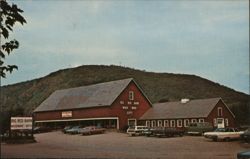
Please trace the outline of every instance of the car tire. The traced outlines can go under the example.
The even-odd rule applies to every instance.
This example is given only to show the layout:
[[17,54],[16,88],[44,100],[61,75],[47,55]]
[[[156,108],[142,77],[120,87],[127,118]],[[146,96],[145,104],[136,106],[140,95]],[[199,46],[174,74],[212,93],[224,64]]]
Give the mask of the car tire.
[[214,137],[213,140],[213,141],[217,142],[218,141],[218,137]]
[[224,141],[229,142],[230,140],[230,138],[228,137],[224,139]]

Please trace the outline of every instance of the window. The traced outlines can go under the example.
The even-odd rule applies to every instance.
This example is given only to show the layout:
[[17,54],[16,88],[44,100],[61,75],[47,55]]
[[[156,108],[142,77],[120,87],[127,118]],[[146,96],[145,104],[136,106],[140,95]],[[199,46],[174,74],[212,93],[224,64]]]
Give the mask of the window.
[[182,120],[177,120],[177,127],[182,127]]
[[218,107],[217,109],[218,111],[218,115],[219,117],[223,116],[222,107]]
[[152,122],[151,120],[151,125],[152,127],[156,127],[156,121],[154,119]]
[[184,127],[188,127],[189,123],[189,119],[185,119],[184,122]]
[[160,120],[158,120],[158,127],[162,127],[162,121]]
[[196,119],[192,119],[191,121],[192,123],[196,123],[198,121]]
[[229,123],[228,118],[225,118],[225,126],[228,127],[229,125]]
[[124,104],[124,101],[120,101],[120,104]]
[[164,120],[164,127],[169,127],[169,121],[168,120]]
[[214,122],[214,126],[217,127],[217,119],[215,117]]
[[204,119],[199,119],[199,123],[204,123]]
[[146,121],[146,126],[149,127],[150,127],[150,121]]
[[171,120],[170,123],[170,127],[175,127],[175,120]]
[[133,91],[129,91],[129,100],[134,100],[134,92]]

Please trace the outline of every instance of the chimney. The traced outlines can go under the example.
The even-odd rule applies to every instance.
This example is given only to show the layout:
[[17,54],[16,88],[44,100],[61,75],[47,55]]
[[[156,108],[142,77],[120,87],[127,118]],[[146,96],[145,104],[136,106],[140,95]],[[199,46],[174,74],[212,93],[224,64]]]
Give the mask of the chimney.
[[190,101],[189,99],[185,98],[183,99],[181,99],[181,103],[185,104],[186,103]]

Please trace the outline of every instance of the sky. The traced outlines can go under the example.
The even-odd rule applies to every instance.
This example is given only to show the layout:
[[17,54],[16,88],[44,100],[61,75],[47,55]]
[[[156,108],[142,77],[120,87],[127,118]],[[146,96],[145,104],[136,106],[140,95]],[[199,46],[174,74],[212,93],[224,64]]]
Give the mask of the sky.
[[140,0],[136,1],[130,0],[118,1],[110,0],[106,1],[102,0],[76,0],[72,1],[68,0],[14,0],[9,1],[16,4],[24,11],[23,15],[28,22],[24,26],[18,25],[14,28],[14,32],[10,35],[20,42],[20,48],[17,50],[6,59],[6,64],[14,64],[18,65],[19,69],[8,75],[6,79],[2,79],[2,85],[6,85],[20,82],[42,77],[60,69],[76,67],[82,65],[119,65],[148,71],[172,73],[189,74],[200,76],[234,89],[241,92],[249,94],[249,19],[249,2],[246,0],[235,1],[227,0],[215,1],[201,0],[187,1],[183,0],[177,1],[166,0],[152,1]]

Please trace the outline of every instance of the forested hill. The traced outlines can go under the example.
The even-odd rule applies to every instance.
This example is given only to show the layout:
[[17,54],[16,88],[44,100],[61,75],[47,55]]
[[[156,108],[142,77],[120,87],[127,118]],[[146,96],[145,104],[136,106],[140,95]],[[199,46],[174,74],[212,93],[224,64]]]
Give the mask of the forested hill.
[[86,65],[88,66],[82,66],[75,68],[60,70],[41,78],[6,86],[1,87],[2,94],[1,99],[1,104],[6,112],[15,110],[22,111],[26,114],[30,114],[33,110],[55,90],[81,86],[116,80],[133,77],[135,80],[141,87],[152,102],[175,101],[179,100],[182,98],[198,99],[205,98],[221,97],[224,101],[235,114],[238,121],[242,124],[250,123],[250,101],[249,103],[250,96],[246,94],[238,92],[234,90],[203,78],[194,75],[190,75],[166,73],[159,73],[149,72],[118,66]]

